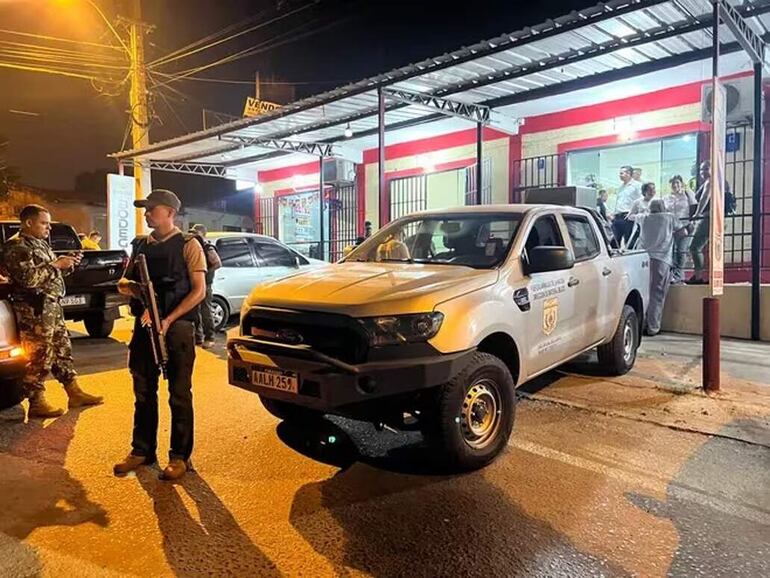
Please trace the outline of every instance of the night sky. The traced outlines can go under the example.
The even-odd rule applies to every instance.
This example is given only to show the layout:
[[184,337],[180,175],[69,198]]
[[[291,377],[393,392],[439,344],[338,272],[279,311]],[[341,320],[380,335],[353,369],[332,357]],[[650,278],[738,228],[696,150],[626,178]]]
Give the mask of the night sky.
[[[534,2],[491,0],[465,3],[454,9],[451,2],[432,0],[250,0],[144,0],[143,19],[156,27],[148,37],[147,58],[149,62],[204,36],[253,16],[252,24],[282,16],[280,20],[226,44],[156,69],[167,74],[209,63],[234,52],[262,43],[268,44],[265,52],[199,73],[211,78],[251,81],[257,69],[266,78],[295,83],[297,99],[508,32],[595,4],[594,0],[541,0]],[[76,174],[103,169],[115,170],[106,154],[120,150],[127,123],[127,89],[116,96],[99,95],[87,80],[0,68],[0,134],[10,139],[10,164],[19,167],[24,183],[54,189],[73,189]],[[253,84],[219,84],[183,80],[173,84],[185,97],[162,91],[169,103],[156,93],[151,138],[153,142],[202,128],[202,107],[240,116],[245,98],[254,94]],[[85,0],[0,0],[0,29],[103,42],[112,36]],[[216,180],[154,173],[153,185],[181,187],[201,201],[224,193]],[[111,18],[127,13],[120,0],[95,0]],[[21,115],[10,110],[34,113]]]

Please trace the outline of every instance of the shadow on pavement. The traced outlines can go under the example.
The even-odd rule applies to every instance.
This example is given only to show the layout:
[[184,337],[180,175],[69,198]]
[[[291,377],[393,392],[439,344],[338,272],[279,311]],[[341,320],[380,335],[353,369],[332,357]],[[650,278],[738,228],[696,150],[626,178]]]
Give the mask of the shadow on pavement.
[[[459,476],[437,476],[415,475],[424,472],[428,449],[411,442],[404,447],[369,447],[372,440],[366,439],[359,446],[341,425],[325,420],[316,426],[300,430],[285,423],[279,426],[279,437],[293,448],[308,456],[344,468],[330,479],[305,485],[295,495],[290,515],[291,524],[315,550],[332,564],[336,575],[349,576],[352,570],[379,577],[404,576],[573,576],[595,575],[616,576],[627,574],[603,559],[583,552],[548,524],[529,516],[480,472]],[[399,443],[404,440],[396,436],[391,441]]]
[[71,340],[76,369],[80,375],[87,375],[107,371],[126,369],[128,349],[127,344],[112,338],[92,338],[76,332],[71,332]]
[[[143,489],[153,501],[154,509],[163,538],[163,547],[169,565],[176,576],[253,576],[268,577],[282,575],[270,559],[253,543],[206,481],[196,473],[189,473],[179,483],[173,484],[159,480],[157,468],[141,468],[137,476]],[[185,503],[184,496],[194,503],[194,513]]]
[[42,420],[9,424],[0,430],[0,513],[0,532],[24,541],[36,528],[51,526],[74,526],[85,523],[94,523],[106,528],[108,524],[107,514],[101,506],[89,500],[82,484],[71,476],[65,466],[66,456],[81,410],[71,410],[45,427]]
[[[670,520],[679,532],[679,542],[668,575],[674,577],[704,576],[745,577],[770,576],[770,448],[713,436],[691,456],[668,486],[665,502],[649,496],[632,493],[627,494],[627,499],[637,507],[655,516]],[[736,420],[727,426],[749,428],[757,425],[751,420]]]

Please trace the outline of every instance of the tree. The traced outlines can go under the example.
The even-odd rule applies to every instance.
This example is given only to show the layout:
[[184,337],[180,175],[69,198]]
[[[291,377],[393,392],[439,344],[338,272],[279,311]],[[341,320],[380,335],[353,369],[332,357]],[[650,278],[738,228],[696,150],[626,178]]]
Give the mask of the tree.
[[0,135],[0,199],[4,199],[8,197],[9,192],[14,184],[19,181],[20,176],[17,168],[8,165],[7,156],[7,152],[9,148],[10,141],[2,135]]

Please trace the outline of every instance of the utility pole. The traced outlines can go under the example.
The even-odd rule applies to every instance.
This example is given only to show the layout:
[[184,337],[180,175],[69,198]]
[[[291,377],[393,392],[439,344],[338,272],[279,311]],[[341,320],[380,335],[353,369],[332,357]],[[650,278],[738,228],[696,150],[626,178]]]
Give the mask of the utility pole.
[[[126,21],[129,32],[130,66],[131,85],[130,90],[130,111],[132,130],[132,143],[134,149],[143,148],[149,146],[149,118],[144,51],[144,36],[147,26],[141,21],[141,9],[140,0],[130,0],[131,17]],[[135,199],[144,199],[151,191],[151,175],[150,168],[137,160],[133,168],[135,183]],[[145,227],[142,209],[136,209],[136,235],[145,234]]]

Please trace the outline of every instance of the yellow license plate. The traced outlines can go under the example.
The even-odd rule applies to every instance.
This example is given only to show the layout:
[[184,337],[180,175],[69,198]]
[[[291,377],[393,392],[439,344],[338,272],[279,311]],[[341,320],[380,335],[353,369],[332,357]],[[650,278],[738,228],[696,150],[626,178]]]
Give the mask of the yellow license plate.
[[294,393],[298,393],[299,377],[297,373],[293,372],[260,367],[252,370],[252,383],[255,385],[286,392]]

